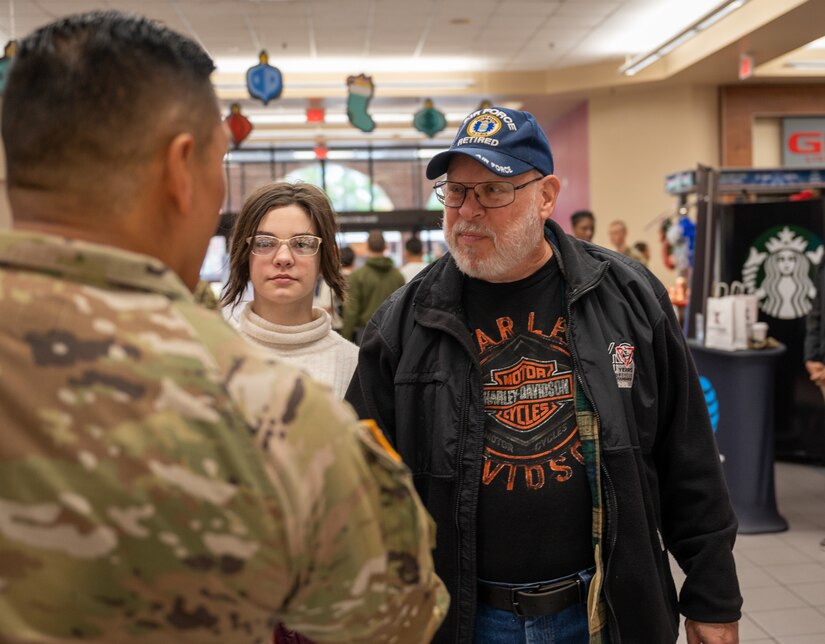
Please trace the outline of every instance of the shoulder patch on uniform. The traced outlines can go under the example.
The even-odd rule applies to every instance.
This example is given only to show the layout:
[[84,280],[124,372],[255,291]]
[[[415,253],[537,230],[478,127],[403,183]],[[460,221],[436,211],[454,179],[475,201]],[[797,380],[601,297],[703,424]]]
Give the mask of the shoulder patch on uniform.
[[373,419],[367,419],[360,422],[366,428],[377,444],[396,462],[401,463],[402,461],[400,456],[387,439],[386,437]]

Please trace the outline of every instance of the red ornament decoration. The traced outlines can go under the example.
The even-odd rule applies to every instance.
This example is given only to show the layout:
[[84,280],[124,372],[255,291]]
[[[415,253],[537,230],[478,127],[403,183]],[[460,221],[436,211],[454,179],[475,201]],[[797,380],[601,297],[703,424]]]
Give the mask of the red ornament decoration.
[[232,103],[230,110],[230,114],[226,117],[225,121],[230,131],[233,142],[235,148],[238,148],[242,142],[246,139],[253,129],[253,125],[245,116],[241,114],[239,103]]
[[321,107],[311,107],[306,109],[306,117],[307,123],[324,123],[325,119],[325,109]]
[[323,160],[327,159],[328,153],[328,148],[322,143],[320,143],[315,146],[314,150],[315,158],[318,160]]

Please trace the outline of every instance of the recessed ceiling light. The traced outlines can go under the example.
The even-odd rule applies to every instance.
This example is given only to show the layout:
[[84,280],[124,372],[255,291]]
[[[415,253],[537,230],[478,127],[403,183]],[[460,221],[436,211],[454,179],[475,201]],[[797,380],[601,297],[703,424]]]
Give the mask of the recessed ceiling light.
[[471,21],[467,18],[453,18],[448,21],[449,24],[454,25],[465,25],[470,24]]

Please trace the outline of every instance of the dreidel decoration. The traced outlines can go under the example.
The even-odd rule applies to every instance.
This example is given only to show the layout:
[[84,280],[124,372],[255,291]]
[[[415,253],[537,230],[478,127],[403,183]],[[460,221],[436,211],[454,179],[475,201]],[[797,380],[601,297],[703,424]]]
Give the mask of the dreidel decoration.
[[281,71],[268,63],[268,53],[264,50],[259,53],[259,64],[249,68],[246,75],[247,81],[247,88],[251,97],[260,99],[266,106],[270,100],[279,98],[283,89],[283,80]]

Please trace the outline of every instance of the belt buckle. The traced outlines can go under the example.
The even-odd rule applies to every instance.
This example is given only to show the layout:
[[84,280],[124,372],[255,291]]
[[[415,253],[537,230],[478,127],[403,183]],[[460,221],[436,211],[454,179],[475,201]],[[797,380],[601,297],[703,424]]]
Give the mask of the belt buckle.
[[510,602],[513,613],[520,617],[526,616],[517,598],[517,593],[522,593],[528,595],[542,595],[551,594],[555,592],[565,590],[571,586],[570,582],[574,582],[577,590],[578,602],[583,604],[585,601],[584,591],[585,584],[579,576],[575,578],[552,584],[544,585],[523,586],[510,589]]
[[520,605],[516,597],[516,593],[523,592],[523,588],[514,587],[510,589],[510,602],[513,613],[519,617],[526,617],[525,613],[522,612]]

